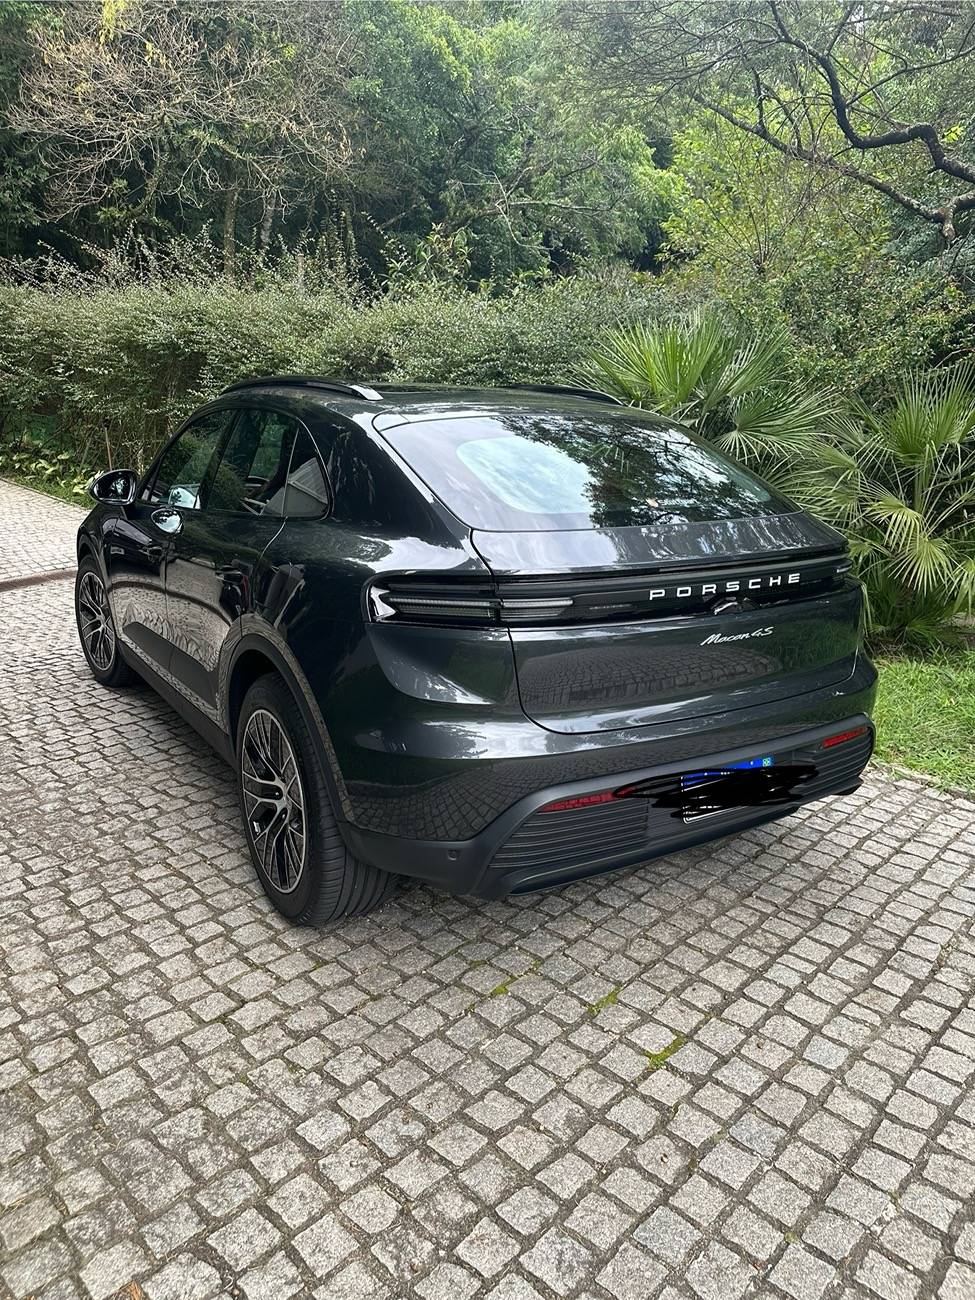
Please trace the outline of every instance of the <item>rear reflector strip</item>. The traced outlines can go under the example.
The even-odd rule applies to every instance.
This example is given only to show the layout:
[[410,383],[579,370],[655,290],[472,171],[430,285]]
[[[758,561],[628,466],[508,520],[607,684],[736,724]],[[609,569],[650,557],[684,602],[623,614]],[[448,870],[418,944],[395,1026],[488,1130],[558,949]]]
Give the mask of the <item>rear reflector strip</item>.
[[[544,805],[537,811],[541,813],[560,812],[585,808],[628,798],[633,795],[647,794],[654,781],[645,781],[596,793],[561,799]],[[828,749],[862,737],[869,732],[869,726],[863,725],[825,738],[821,743],[821,748]],[[735,763],[727,765],[730,768],[751,766],[752,764]],[[658,778],[658,782],[665,782],[670,778]],[[693,775],[710,775],[711,773],[700,772]]]
[[557,812],[588,807],[613,801],[617,797],[614,791],[606,791],[598,793],[563,799],[544,805],[539,811],[544,813]]
[[862,736],[868,732],[868,726],[861,726],[856,728],[839,733],[825,739],[821,742],[823,748],[830,748],[834,746],[842,744]]

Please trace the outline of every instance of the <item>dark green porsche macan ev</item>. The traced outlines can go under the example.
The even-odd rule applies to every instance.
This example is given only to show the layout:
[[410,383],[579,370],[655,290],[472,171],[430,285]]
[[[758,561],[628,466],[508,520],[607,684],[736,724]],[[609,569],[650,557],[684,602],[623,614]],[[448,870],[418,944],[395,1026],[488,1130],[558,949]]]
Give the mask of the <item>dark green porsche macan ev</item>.
[[861,593],[841,537],[689,431],[586,390],[369,387],[322,378],[284,375],[236,384],[186,422],[144,475],[113,470],[92,480],[96,506],[79,530],[76,605],[83,650],[95,678],[113,688],[143,677],[235,766],[246,836],[261,883],[276,907],[299,922],[316,923],[374,908],[404,875],[484,899],[537,890],[636,863],[787,814],[806,801],[853,790],[870,755],[876,674],[861,646]]

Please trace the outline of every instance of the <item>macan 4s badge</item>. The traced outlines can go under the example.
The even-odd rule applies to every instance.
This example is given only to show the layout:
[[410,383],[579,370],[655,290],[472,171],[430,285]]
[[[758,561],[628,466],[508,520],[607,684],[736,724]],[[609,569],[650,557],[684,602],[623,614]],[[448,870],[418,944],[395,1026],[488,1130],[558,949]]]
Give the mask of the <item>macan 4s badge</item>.
[[774,629],[771,625],[736,634],[726,635],[719,633],[713,633],[700,642],[702,646],[732,642],[769,636],[773,634]]
[[260,884],[283,915],[314,924],[375,908],[405,875],[451,891],[490,899],[545,888],[630,865],[787,814],[809,800],[853,791],[871,754],[876,674],[861,645],[862,598],[842,537],[690,431],[587,390],[556,388],[478,390],[365,385],[310,376],[280,376],[238,382],[186,421],[143,474],[114,469],[91,482],[96,505],[79,529],[76,610],[82,647],[93,675],[107,688],[147,680],[233,765],[246,841]]

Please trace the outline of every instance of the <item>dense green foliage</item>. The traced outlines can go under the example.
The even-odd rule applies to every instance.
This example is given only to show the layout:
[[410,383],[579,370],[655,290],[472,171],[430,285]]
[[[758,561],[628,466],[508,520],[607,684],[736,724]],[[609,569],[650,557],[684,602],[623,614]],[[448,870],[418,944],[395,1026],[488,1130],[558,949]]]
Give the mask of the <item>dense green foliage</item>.
[[371,299],[283,281],[258,289],[180,281],[88,286],[56,290],[19,286],[0,287],[0,404],[8,447],[16,446],[19,434],[72,448],[80,465],[146,463],[168,431],[195,406],[241,376],[285,371],[478,384],[559,381],[578,367],[607,329],[621,319],[633,319],[648,311],[649,293],[627,282],[572,279],[498,296],[461,293],[436,285]]
[[240,253],[304,247],[369,281],[416,262],[437,278],[460,276],[472,282],[576,266],[592,255],[641,252],[666,181],[656,168],[647,134],[622,116],[600,119],[558,97],[556,72],[564,66],[539,12],[502,0],[420,5],[406,0],[272,3],[268,0],[180,0],[87,0],[38,6],[13,0],[0,16],[0,151],[8,180],[0,188],[0,255],[35,254],[46,242],[73,259],[89,260],[130,232],[153,244],[210,233],[222,251],[223,270],[235,274]]
[[711,313],[650,325],[643,321],[613,331],[605,338],[581,374],[593,385],[631,404],[658,411],[689,426],[730,454],[746,460],[777,460],[784,450],[797,451],[815,438],[839,408],[831,394],[804,389],[788,378],[783,338],[771,333],[755,333]]
[[975,369],[967,365],[924,373],[908,372],[891,399],[874,408],[855,403],[842,418],[833,420],[798,454],[784,456],[779,476],[795,499],[845,532],[867,593],[869,623],[876,636],[910,641],[924,646],[953,635],[955,615],[971,615],[975,602]]
[[926,372],[909,372],[892,395],[875,407],[800,388],[787,382],[780,338],[734,329],[714,315],[648,326],[642,323],[613,330],[582,373],[594,384],[632,404],[677,418],[738,458],[756,465],[800,503],[844,532],[866,591],[868,624],[874,636],[931,644],[952,635],[956,617],[970,614],[975,604],[975,368],[968,364]]

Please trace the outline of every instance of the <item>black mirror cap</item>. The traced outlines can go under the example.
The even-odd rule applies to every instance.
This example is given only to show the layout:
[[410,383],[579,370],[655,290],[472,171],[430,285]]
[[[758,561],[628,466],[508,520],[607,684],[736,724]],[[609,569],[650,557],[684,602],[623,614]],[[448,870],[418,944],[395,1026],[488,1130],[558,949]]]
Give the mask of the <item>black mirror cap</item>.
[[128,469],[106,471],[93,477],[87,485],[87,491],[95,501],[105,504],[127,505],[134,501],[139,479],[136,471]]

